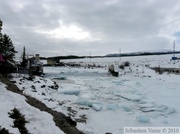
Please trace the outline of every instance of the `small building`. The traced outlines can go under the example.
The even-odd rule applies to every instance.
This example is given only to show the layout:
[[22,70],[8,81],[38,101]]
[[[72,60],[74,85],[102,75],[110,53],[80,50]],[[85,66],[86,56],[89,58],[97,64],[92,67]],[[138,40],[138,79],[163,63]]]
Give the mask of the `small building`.
[[39,75],[43,74],[43,64],[44,63],[40,62],[39,54],[36,54],[34,58],[33,56],[33,58],[29,59],[29,67],[30,71],[29,69],[30,73],[32,73],[34,75]]
[[52,59],[47,59],[47,65],[50,65],[51,66],[56,64],[56,60]]

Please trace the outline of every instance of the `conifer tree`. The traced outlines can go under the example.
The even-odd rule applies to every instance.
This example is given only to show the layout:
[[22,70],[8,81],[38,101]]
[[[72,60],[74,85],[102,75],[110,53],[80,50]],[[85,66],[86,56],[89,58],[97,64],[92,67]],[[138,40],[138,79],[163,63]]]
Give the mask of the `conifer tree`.
[[3,23],[0,18],[0,32],[1,34],[2,26]]
[[3,22],[0,20],[0,52],[3,56],[3,57],[5,60],[14,61],[15,54],[16,52],[13,44],[11,39],[8,35],[4,34],[1,33],[2,27]]
[[[2,42],[2,32],[1,34],[2,26],[3,23],[0,18],[0,46],[1,48]],[[0,48],[0,53],[1,53],[1,49]]]
[[27,67],[27,64],[28,62],[26,58],[25,45],[23,49],[22,59],[21,66],[25,68]]

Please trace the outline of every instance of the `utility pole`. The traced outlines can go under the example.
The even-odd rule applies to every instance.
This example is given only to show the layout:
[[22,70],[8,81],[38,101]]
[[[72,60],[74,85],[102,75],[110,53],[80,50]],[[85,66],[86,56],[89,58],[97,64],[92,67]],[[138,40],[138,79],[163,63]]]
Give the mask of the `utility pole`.
[[91,51],[90,53],[90,65],[91,63]]
[[175,40],[173,43],[173,57],[175,57]]
[[120,66],[121,56],[121,49],[119,49],[119,64]]

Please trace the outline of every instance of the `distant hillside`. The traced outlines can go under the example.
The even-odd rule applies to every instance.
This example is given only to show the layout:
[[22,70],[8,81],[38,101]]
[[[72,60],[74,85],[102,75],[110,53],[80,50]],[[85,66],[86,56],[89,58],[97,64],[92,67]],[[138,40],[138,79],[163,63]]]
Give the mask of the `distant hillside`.
[[[161,55],[172,54],[175,52],[171,51],[163,51],[165,52],[161,51],[163,52],[137,52],[129,53],[115,54],[109,54],[104,57],[117,57],[121,56],[122,57],[133,56],[137,56],[150,55]],[[180,51],[176,51],[175,53],[178,54],[176,53],[180,53]]]
[[100,58],[105,56],[79,56],[73,55],[69,55],[67,56],[57,56],[45,58],[46,57],[41,57],[41,59],[52,59],[57,61],[61,60],[70,59],[75,59],[88,58]]
[[[121,57],[136,56],[155,55],[161,55],[172,54],[175,52],[171,51],[159,51],[157,52],[135,52],[129,53],[113,54],[108,54],[104,56],[78,56],[74,55],[62,56],[58,56],[50,57],[44,58],[46,57],[40,57],[40,59],[52,59],[57,61],[67,59],[74,59],[89,58],[96,58],[111,57],[117,57],[121,56]],[[176,51],[175,53],[178,54],[176,53],[180,53],[180,51]]]

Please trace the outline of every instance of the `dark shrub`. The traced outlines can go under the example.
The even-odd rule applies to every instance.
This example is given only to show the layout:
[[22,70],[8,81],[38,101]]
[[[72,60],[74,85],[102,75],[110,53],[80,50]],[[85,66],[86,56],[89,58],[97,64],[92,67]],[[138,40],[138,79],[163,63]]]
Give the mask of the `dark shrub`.
[[124,65],[120,65],[119,68],[123,70],[124,70]]
[[11,134],[8,132],[9,131],[4,128],[1,129],[1,125],[0,128],[0,134]]
[[125,61],[127,62],[124,62],[124,66],[127,66],[125,67],[130,66],[130,62],[129,61]]
[[130,62],[128,61],[124,62],[118,67],[123,70],[125,69],[123,68],[130,66]]
[[14,127],[19,129],[20,133],[23,134],[29,134],[27,129],[25,127],[25,123],[29,123],[25,120],[24,115],[23,115],[18,111],[19,110],[15,108],[11,111],[13,112],[8,114],[11,115],[8,117],[12,117],[10,118],[14,119]]

